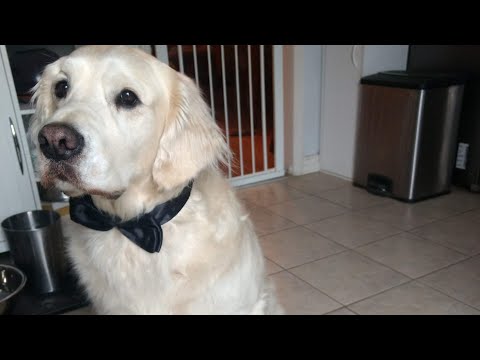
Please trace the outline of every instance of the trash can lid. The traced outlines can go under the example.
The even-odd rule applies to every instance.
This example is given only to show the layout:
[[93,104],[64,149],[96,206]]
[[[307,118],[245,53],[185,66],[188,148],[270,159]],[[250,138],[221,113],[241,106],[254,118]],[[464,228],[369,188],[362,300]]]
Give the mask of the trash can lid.
[[466,74],[452,73],[434,73],[398,71],[386,71],[371,75],[362,78],[360,82],[362,84],[376,85],[392,87],[415,89],[428,89],[448,87],[454,85],[464,85],[467,79]]

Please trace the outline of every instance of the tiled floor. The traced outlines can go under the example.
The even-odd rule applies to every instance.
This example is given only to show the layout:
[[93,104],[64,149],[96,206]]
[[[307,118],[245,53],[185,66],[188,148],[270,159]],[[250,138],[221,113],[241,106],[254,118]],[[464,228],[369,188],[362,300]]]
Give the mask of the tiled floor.
[[[258,185],[237,189],[238,195],[245,203],[257,230],[266,260],[267,271],[275,282],[279,298],[288,314],[320,314],[343,315],[366,314],[480,314],[480,195],[456,188],[450,194],[413,204],[407,204],[394,200],[371,195],[364,190],[352,186],[350,182],[322,173],[315,173],[297,177],[291,177]],[[75,313],[86,313],[82,310]]]
[[278,295],[288,314],[329,314],[334,315],[371,314],[480,314],[480,195],[456,188],[450,194],[412,204],[372,195],[344,180],[322,173],[315,173],[238,189],[238,196],[245,201],[257,230],[267,263],[267,270],[276,284]]

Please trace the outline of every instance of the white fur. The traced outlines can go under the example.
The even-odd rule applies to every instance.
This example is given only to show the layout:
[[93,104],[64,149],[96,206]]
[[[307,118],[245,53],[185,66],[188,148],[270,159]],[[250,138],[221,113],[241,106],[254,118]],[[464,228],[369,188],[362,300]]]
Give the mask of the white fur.
[[[48,66],[35,90],[36,112],[31,128],[32,139],[38,147],[37,135],[43,126],[52,122],[68,123],[85,137],[85,147],[80,157],[72,163],[77,181],[53,180],[53,184],[73,197],[89,192],[98,208],[125,219],[134,217],[175,196],[193,178],[194,183],[190,199],[177,216],[163,226],[163,245],[159,253],[151,254],[138,247],[116,230],[98,232],[68,221],[64,230],[68,239],[68,253],[97,312],[103,314],[278,314],[283,312],[277,302],[273,286],[265,275],[263,256],[250,219],[217,165],[229,155],[224,139],[198,89],[191,80],[141,51],[125,47],[92,46],[84,47]],[[114,97],[124,88],[133,89],[143,104],[131,110],[120,109],[115,106]],[[61,79],[68,79],[70,86],[67,98],[58,100],[53,94],[54,85]],[[41,155],[40,168],[45,184],[51,173],[52,163]],[[106,195],[122,191],[118,199],[112,200]]]

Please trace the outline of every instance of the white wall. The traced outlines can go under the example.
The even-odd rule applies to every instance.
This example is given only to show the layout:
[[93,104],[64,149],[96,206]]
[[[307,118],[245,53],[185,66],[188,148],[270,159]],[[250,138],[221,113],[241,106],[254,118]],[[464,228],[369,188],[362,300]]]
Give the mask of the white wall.
[[[359,85],[360,77],[386,70],[402,70],[406,69],[408,50],[408,45],[328,45],[324,48],[323,99],[321,115],[320,140],[320,169],[350,179],[352,178],[357,120]],[[356,68],[353,59],[355,57]],[[355,50],[355,54],[351,53]]]
[[353,166],[353,158],[355,143],[357,108],[358,86],[361,75],[361,50],[357,55],[358,69],[353,64],[352,51],[362,48],[354,48],[354,45],[326,45],[325,50],[324,79],[323,90],[324,90],[321,122],[320,153],[320,166],[322,170],[348,178],[352,178]]
[[320,149],[319,145],[320,131],[321,92],[322,50],[322,45],[305,45],[303,62],[304,90],[303,102],[304,108],[304,126],[303,130],[304,152],[304,157],[318,154]]
[[321,170],[352,179],[357,118],[359,82],[361,77],[385,70],[402,70],[406,68],[409,45],[285,45],[284,50],[285,140],[285,151],[286,167],[290,173],[296,175]]
[[289,173],[296,175],[319,170],[319,158],[321,95],[322,45],[284,45],[284,92],[285,146],[285,154],[286,168]]
[[408,52],[408,45],[364,45],[363,77],[364,76],[372,74],[382,71],[391,70],[405,70],[406,68]]

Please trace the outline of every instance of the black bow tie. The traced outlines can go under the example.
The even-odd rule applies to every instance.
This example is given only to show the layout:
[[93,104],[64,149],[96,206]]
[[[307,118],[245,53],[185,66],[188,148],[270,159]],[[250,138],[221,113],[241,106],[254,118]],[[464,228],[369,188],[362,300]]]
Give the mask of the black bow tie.
[[124,235],[138,246],[150,253],[159,252],[162,244],[163,234],[161,226],[175,217],[180,211],[186,203],[190,195],[193,182],[190,182],[182,191],[178,196],[170,200],[155,207],[151,212],[144,214],[139,217],[123,222],[117,217],[110,216],[96,207],[89,195],[69,199],[71,220],[88,228],[100,231],[108,231],[115,227]]

